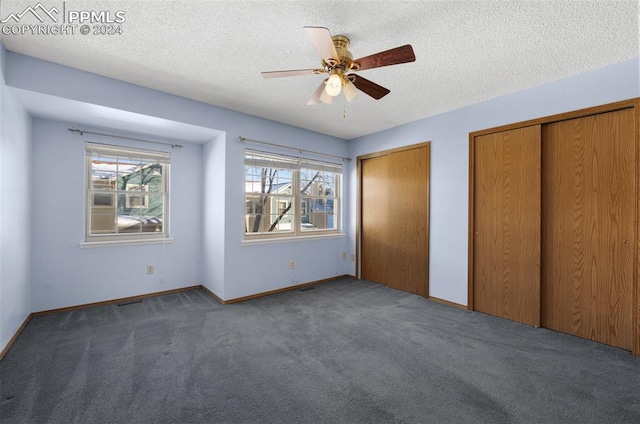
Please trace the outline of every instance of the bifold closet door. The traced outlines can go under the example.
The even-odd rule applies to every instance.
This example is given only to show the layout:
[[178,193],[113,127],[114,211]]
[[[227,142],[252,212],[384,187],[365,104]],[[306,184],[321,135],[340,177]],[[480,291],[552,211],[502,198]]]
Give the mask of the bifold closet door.
[[389,252],[390,248],[389,207],[388,193],[389,189],[389,156],[380,156],[361,161],[361,202],[362,206],[361,239],[361,274],[362,278],[387,285],[389,281]]
[[542,186],[543,223],[542,266],[542,326],[629,350],[633,347],[633,271],[636,241],[635,210],[636,159],[633,109],[626,109],[544,125],[542,132],[543,145]]
[[361,242],[362,278],[381,283],[390,287],[428,297],[428,265],[429,181],[429,145],[421,145],[361,160]]
[[392,249],[386,253],[389,255],[389,265],[392,275],[388,283],[390,287],[427,297],[428,293],[428,235],[427,231],[429,218],[428,212],[429,198],[428,184],[429,172],[429,152],[427,146],[413,149],[396,152],[389,156],[389,189],[388,196],[390,209],[389,222],[389,233]]
[[478,311],[536,326],[540,326],[540,293],[541,169],[541,126],[532,126],[475,137],[473,141],[474,156],[473,263],[473,308]]

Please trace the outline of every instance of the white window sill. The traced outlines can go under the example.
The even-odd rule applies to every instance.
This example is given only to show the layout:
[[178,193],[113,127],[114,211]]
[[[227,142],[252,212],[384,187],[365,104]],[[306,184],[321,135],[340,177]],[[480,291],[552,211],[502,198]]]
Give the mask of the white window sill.
[[82,242],[78,244],[82,248],[91,248],[98,247],[119,246],[141,245],[162,244],[172,244],[174,239],[172,238],[155,238],[151,239],[146,239],[124,240],[113,240]]
[[331,233],[333,234],[328,234],[306,235],[302,236],[280,237],[250,239],[246,239],[241,242],[241,246],[254,245],[266,244],[279,243],[298,242],[314,240],[321,240],[342,238],[347,235],[344,233]]

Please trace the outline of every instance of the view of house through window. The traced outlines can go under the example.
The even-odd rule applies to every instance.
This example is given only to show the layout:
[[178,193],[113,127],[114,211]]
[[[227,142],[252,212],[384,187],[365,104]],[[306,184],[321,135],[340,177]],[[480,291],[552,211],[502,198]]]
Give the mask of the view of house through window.
[[324,232],[337,232],[339,219],[339,180],[341,173],[341,165],[306,159],[256,151],[247,149],[245,153],[245,234],[249,237],[268,237],[305,235]]
[[92,143],[86,143],[87,165],[87,227],[85,241],[99,241],[158,238],[166,237],[167,233],[166,223],[167,213],[167,176],[170,159],[169,153],[158,152]]

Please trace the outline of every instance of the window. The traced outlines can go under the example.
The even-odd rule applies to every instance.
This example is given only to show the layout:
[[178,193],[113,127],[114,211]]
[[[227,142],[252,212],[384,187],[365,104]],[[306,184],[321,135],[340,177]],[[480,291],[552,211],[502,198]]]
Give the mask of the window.
[[342,165],[257,151],[246,149],[245,154],[245,238],[291,237],[314,234],[338,233],[339,228],[339,184]]
[[170,161],[170,153],[158,152],[92,143],[86,143],[87,173],[87,188],[86,229],[85,242],[134,241],[153,239],[162,239],[168,237],[167,225],[168,173]]

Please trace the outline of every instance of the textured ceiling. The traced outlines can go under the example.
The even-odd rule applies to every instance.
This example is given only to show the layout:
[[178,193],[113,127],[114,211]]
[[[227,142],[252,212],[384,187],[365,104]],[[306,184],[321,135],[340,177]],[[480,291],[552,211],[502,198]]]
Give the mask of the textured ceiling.
[[[194,1],[56,1],[41,0],[43,7],[70,10],[126,12],[121,35],[1,35],[2,42],[9,50],[113,78],[346,139],[350,139],[534,86],[639,56],[638,1]],[[264,80],[260,71],[312,68],[320,66],[320,57],[302,30],[304,25],[328,27],[333,35],[341,34],[351,38],[350,50],[356,58],[409,43],[414,47],[416,62],[363,71],[361,75],[391,90],[390,94],[377,101],[362,93],[348,105],[342,96],[332,105],[305,106],[307,101],[324,77],[316,75]],[[38,1],[0,0],[0,20],[36,5]],[[19,23],[38,23],[34,16],[26,14]]]

